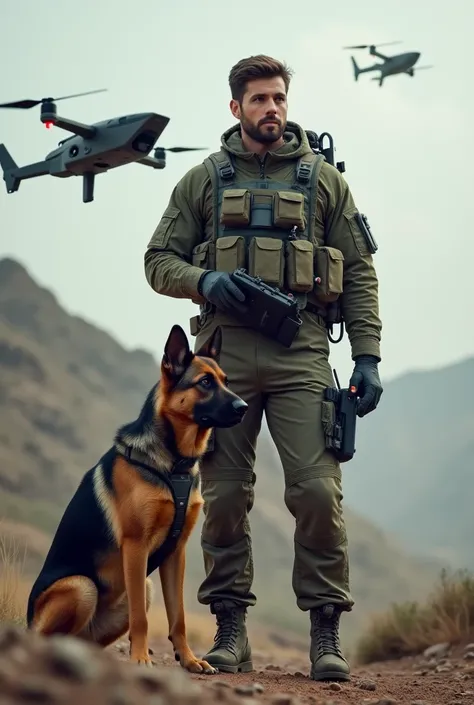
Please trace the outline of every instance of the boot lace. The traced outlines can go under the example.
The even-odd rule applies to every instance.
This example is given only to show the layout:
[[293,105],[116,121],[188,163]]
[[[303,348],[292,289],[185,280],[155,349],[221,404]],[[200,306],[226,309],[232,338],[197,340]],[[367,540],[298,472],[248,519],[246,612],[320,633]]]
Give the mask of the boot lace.
[[342,653],[340,645],[338,629],[339,625],[339,614],[335,612],[332,605],[328,605],[317,611],[312,622],[312,632],[311,636],[316,638],[316,646],[319,656],[326,654],[334,654],[342,658]]
[[222,649],[230,651],[236,656],[237,643],[237,639],[239,632],[239,627],[238,612],[235,610],[230,610],[216,615],[217,625],[217,631],[214,640],[214,646],[213,650]]

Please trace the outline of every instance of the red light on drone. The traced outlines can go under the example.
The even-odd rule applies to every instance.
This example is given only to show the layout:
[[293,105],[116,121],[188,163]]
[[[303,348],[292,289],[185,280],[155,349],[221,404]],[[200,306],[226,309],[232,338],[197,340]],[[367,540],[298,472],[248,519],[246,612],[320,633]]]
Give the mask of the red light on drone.
[[46,128],[49,129],[51,129],[53,127],[54,123],[50,121],[48,121],[44,123]]

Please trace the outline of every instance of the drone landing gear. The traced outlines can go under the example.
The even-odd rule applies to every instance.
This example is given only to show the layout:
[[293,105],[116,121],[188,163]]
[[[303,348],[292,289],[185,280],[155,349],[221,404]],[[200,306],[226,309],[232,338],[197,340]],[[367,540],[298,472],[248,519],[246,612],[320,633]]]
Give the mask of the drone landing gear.
[[87,172],[83,174],[83,202],[86,203],[92,202],[94,198],[94,193],[95,173],[91,172]]

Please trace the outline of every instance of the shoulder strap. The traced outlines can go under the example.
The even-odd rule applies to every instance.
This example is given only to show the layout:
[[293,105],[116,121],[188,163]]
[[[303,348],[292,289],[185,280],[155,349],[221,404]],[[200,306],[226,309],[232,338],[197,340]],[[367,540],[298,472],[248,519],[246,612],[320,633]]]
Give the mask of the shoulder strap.
[[[296,166],[296,180],[307,190],[309,205],[309,223],[312,223],[317,204],[318,186],[318,179],[322,164],[325,159],[322,154],[308,153],[299,159]],[[310,231],[309,235],[313,234]]]
[[218,191],[227,181],[232,179],[235,173],[235,169],[229,154],[222,150],[213,153],[204,159],[203,163],[209,174],[211,181],[213,200],[213,239],[215,240],[217,236],[218,212]]

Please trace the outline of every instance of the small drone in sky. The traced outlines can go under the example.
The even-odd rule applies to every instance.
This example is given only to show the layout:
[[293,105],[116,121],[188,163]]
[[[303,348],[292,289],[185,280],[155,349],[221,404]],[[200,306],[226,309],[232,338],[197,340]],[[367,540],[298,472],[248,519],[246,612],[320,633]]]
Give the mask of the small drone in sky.
[[68,99],[105,91],[108,89],[100,89],[92,91],[57,98],[29,99],[0,104],[0,108],[27,109],[40,105],[40,121],[49,129],[55,126],[73,133],[73,135],[59,142],[58,147],[52,151],[41,161],[18,167],[4,144],[0,144],[0,164],[8,193],[17,192],[22,181],[44,175],[66,178],[72,176],[83,176],[83,203],[94,201],[95,175],[132,163],[137,163],[157,169],[164,169],[166,165],[166,152],[181,152],[198,150],[206,148],[180,147],[169,148],[155,147],[153,156],[148,155],[169,122],[169,118],[152,112],[119,116],[88,125],[62,117],[57,114],[56,101]]
[[351,57],[355,80],[357,81],[360,74],[375,71],[379,71],[380,75],[371,79],[379,82],[379,86],[382,86],[383,82],[386,77],[398,74],[406,74],[413,78],[415,72],[423,69],[432,68],[432,65],[415,67],[416,63],[422,55],[418,52],[406,52],[390,56],[387,56],[377,51],[375,46],[383,46],[401,43],[399,41],[395,41],[377,45],[370,45],[366,44],[343,47],[345,49],[369,49],[369,54],[382,59],[382,63],[377,62],[370,66],[362,68],[359,67],[354,57]]

